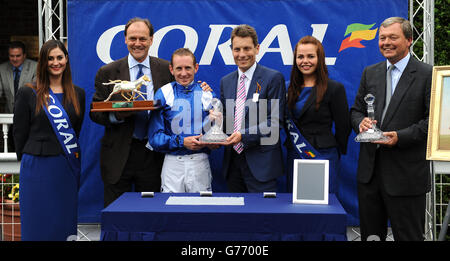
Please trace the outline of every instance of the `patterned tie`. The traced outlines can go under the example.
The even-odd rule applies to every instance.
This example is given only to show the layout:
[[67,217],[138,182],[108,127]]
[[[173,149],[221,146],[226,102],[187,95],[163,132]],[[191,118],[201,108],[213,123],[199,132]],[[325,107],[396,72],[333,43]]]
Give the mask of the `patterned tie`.
[[385,105],[382,114],[380,127],[384,119],[387,109],[389,105],[392,94],[392,77],[391,75],[392,71],[395,67],[394,65],[390,65],[387,71],[386,80],[386,88]]
[[[134,134],[137,138],[141,140],[145,138],[147,133],[148,118],[148,112],[146,111],[139,111],[136,113],[135,120],[135,125]],[[137,73],[136,80],[143,76],[143,70],[142,70],[144,66],[143,64],[138,64],[139,68],[138,75]],[[146,91],[146,85],[142,84],[140,91],[145,93]],[[142,97],[138,96],[137,100],[143,100]]]
[[14,76],[15,74],[14,81],[14,93],[16,96],[17,92],[19,86],[20,76],[20,72],[22,72],[18,69],[20,68],[15,67],[14,70]]
[[[139,70],[137,74],[136,79],[137,80],[144,75],[143,70],[144,65],[142,64],[138,64]],[[141,87],[140,91],[144,93],[146,93],[146,85],[143,84]],[[142,99],[139,95],[140,100],[142,100]]]
[[[240,78],[239,85],[237,89],[236,101],[234,125],[234,132],[239,131],[241,127],[244,111],[246,98],[245,83],[245,78],[246,78],[245,74],[242,74]],[[243,150],[243,146],[242,142],[240,142],[232,147],[238,152],[236,153],[240,154]]]

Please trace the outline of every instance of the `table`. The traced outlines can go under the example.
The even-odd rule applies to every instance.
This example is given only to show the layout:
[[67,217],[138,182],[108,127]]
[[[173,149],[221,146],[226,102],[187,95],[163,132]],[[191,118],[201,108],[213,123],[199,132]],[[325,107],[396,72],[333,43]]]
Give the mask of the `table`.
[[171,196],[199,196],[199,193],[155,193],[154,198],[142,198],[140,193],[125,193],[101,212],[101,241],[124,241],[137,240],[152,241],[238,241],[328,241],[332,240],[341,241],[346,241],[346,213],[333,193],[329,195],[329,205],[292,204],[292,193],[277,193],[276,198],[264,198],[262,193],[213,193],[213,197],[244,197],[245,206],[189,205],[165,205],[167,199]]

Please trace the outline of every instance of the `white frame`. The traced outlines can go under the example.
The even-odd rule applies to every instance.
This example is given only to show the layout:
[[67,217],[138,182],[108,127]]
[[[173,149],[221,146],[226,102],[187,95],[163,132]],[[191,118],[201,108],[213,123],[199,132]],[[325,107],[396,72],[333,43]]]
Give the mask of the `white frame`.
[[[322,160],[302,159],[294,159],[293,186],[293,203],[310,204],[328,204],[329,188],[329,160]],[[323,190],[324,192],[323,199],[306,199],[298,198],[298,190],[297,185],[299,176],[298,174],[299,166],[303,164],[324,164],[324,174],[323,172],[324,178]]]

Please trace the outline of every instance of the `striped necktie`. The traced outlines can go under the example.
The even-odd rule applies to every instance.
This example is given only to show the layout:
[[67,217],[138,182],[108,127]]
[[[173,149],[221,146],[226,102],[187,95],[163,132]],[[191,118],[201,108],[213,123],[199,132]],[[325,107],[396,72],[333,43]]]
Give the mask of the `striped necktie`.
[[[243,118],[244,111],[246,98],[245,83],[245,78],[246,78],[245,74],[242,74],[240,78],[239,84],[237,90],[236,101],[234,125],[234,132],[240,131]],[[236,153],[240,154],[243,150],[243,146],[242,142],[240,142],[232,147],[238,152]]]

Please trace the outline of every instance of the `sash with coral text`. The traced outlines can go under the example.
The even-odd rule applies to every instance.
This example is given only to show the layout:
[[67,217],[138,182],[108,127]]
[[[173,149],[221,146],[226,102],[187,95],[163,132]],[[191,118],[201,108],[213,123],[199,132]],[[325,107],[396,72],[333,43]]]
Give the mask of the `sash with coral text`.
[[290,139],[295,149],[294,150],[298,157],[302,159],[314,159],[320,156],[319,152],[317,152],[313,146],[308,143],[308,142],[303,136],[297,128],[292,120],[293,119],[287,118],[286,120],[286,124],[287,126]]
[[65,157],[67,159],[73,174],[79,183],[81,167],[80,156],[80,149],[76,135],[74,130],[71,125],[70,119],[67,114],[63,107],[59,101],[54,95],[54,94],[50,88],[49,93],[48,107],[43,106],[45,112],[56,135],[59,142],[63,149]]

